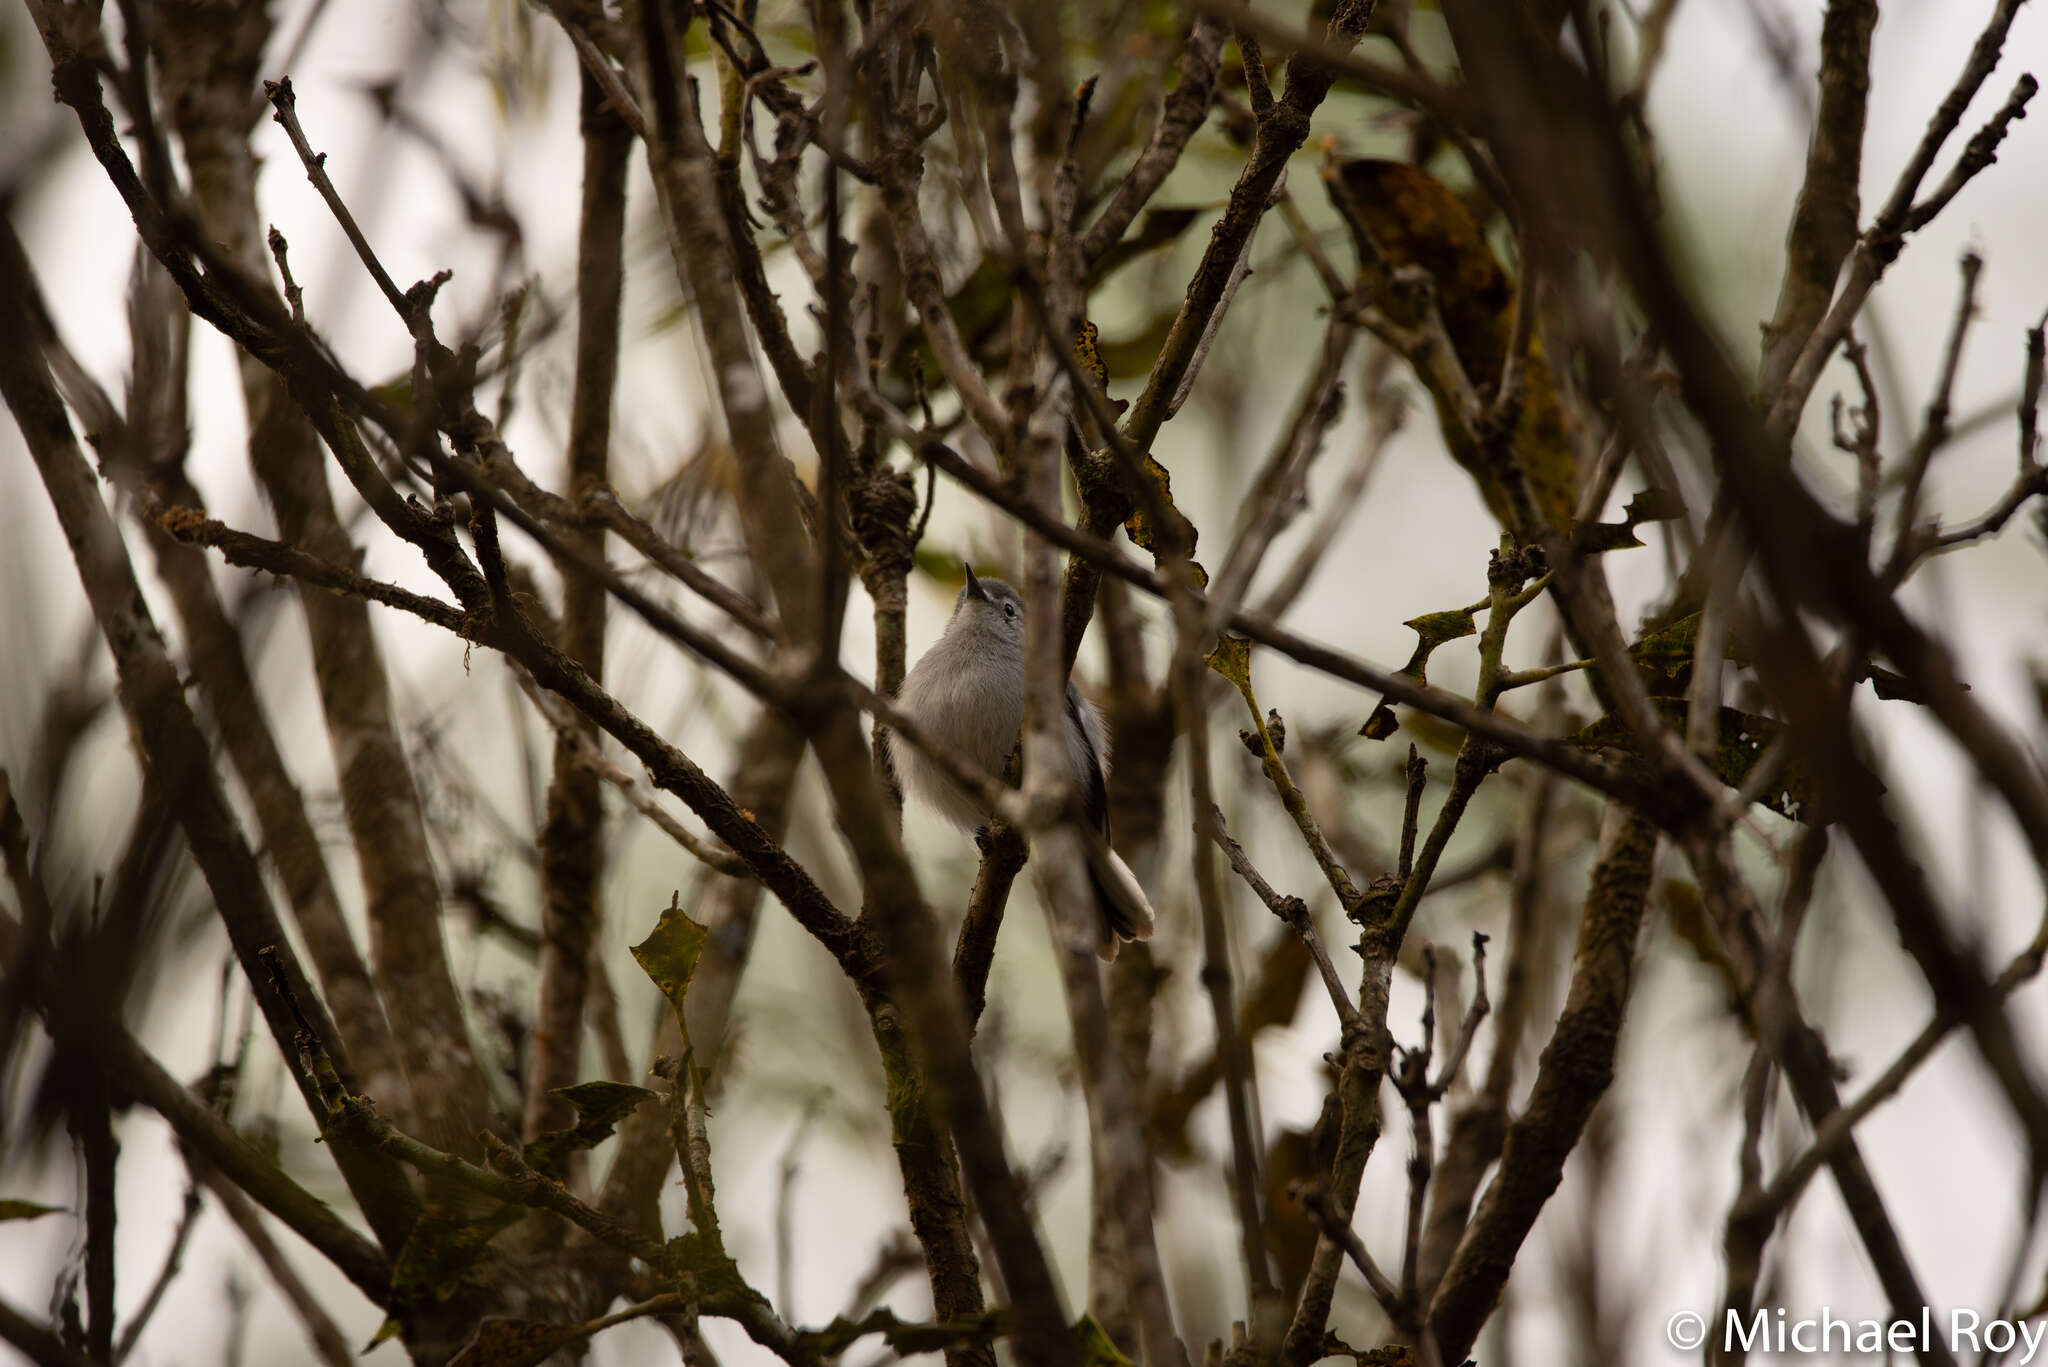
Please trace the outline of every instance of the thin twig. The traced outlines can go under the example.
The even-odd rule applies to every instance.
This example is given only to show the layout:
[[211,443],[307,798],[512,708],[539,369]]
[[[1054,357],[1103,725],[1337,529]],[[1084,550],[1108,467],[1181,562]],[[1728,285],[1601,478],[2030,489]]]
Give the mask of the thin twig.
[[[308,178],[323,199],[370,276],[408,328],[418,334],[414,324],[415,311],[405,292],[401,292],[382,264],[325,170],[326,154],[314,152],[297,118],[295,92],[288,76],[276,82],[264,82],[264,92],[273,109],[274,120],[284,128],[305,169]],[[280,269],[284,262],[279,252]]]
[[1204,839],[1202,813],[1213,816],[1214,802],[1205,721],[1203,674],[1198,654],[1202,643],[1200,619],[1196,616],[1188,595],[1176,600],[1177,641],[1171,681],[1175,709],[1188,740],[1190,801],[1195,813],[1195,871],[1204,953],[1203,981],[1207,988],[1223,1072],[1232,1151],[1232,1194],[1254,1314],[1276,1294],[1260,1214],[1257,1140],[1251,1131],[1249,1109],[1250,1061],[1237,1028],[1223,908],[1210,840]]
[[1337,1212],[1326,1189],[1315,1183],[1295,1183],[1288,1193],[1317,1223],[1323,1235],[1337,1244],[1359,1270],[1376,1300],[1393,1316],[1401,1304],[1400,1291],[1378,1266],[1353,1228]]
[[162,1302],[163,1296],[182,1268],[184,1253],[203,1207],[199,1182],[195,1179],[188,1180],[179,1216],[162,1264],[141,1304],[131,1315],[114,1349],[113,1362],[118,1364],[128,1358],[141,1334]]
[[355,1360],[347,1339],[291,1265],[263,1225],[261,1214],[232,1178],[218,1170],[204,1165],[193,1168],[197,1178],[205,1183],[300,1320],[319,1360],[329,1367],[347,1367]]
[[1803,344],[1780,389],[1772,399],[1765,428],[1779,440],[1789,437],[1834,348],[1848,333],[1874,285],[1900,249],[1904,236],[1924,224],[1959,192],[1965,182],[1990,164],[2010,122],[2021,115],[2038,87],[2031,76],[2023,75],[2002,107],[1972,140],[1936,194],[1916,209],[1919,186],[1997,61],[2022,0],[1998,0],[1953,87],[1935,110],[1917,148],[1901,172],[1888,199],[1851,254],[1847,274],[1823,318]]
[[631,775],[610,760],[599,746],[581,731],[575,715],[561,699],[540,689],[524,670],[516,670],[514,676],[522,692],[555,731],[559,740],[570,748],[578,762],[613,786],[640,812],[694,858],[718,872],[735,877],[751,876],[751,866],[730,850],[710,843],[681,825]]
[[[1756,1198],[1755,1212],[1758,1219],[1783,1210],[1796,1198],[1820,1167],[1832,1161],[1851,1137],[1856,1126],[1900,1090],[1918,1068],[1961,1022],[1955,1015],[1938,1011],[1898,1056],[1851,1101],[1835,1110],[1817,1125],[1807,1147],[1778,1170]],[[2008,963],[1991,985],[1993,1001],[1986,1004],[1989,1009],[2038,976],[2048,955],[2048,920],[2044,922],[2028,945]]]
[[1929,399],[1920,432],[1906,456],[1901,481],[1902,490],[1894,529],[1892,557],[1884,575],[1889,583],[1901,580],[1914,559],[1913,550],[1920,533],[1918,518],[1924,486],[1934,455],[1949,441],[1951,397],[1968,328],[1977,311],[1976,290],[1984,261],[1975,251],[1966,251],[1960,261],[1961,284],[1956,312],[1949,334],[1933,392]]
[[1230,836],[1221,809],[1212,807],[1212,824],[1209,833],[1223,851],[1233,868],[1269,908],[1309,949],[1340,1020],[1350,1025],[1359,1022],[1359,1013],[1332,962],[1305,904],[1300,898],[1277,893],[1252,863],[1240,844]]
[[1428,764],[1420,755],[1417,747],[1411,742],[1405,766],[1405,795],[1396,876],[1405,884],[1413,874],[1416,839],[1418,831],[1420,807],[1426,784]]

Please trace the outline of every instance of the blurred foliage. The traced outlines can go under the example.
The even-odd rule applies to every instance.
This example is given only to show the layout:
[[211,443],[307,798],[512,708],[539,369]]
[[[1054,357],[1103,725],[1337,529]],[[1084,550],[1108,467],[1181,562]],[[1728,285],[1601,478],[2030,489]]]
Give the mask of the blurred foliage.
[[[1341,162],[1331,180],[1332,193],[1359,243],[1361,260],[1377,259],[1394,270],[1397,291],[1403,268],[1420,268],[1430,274],[1435,306],[1466,376],[1485,402],[1500,382],[1514,328],[1515,288],[1469,204],[1441,180],[1411,163],[1375,159]],[[1538,338],[1531,331],[1520,417],[1513,443],[1513,459],[1528,487],[1537,515],[1563,529],[1575,523],[1578,479],[1576,446]],[[1496,519],[1511,529],[1519,522],[1502,478],[1467,434],[1454,397],[1439,390],[1425,372],[1449,453],[1473,476]]]
[[[1741,789],[1760,760],[1784,731],[1784,724],[1773,718],[1725,706],[1719,709],[1715,749],[1706,757],[1710,768],[1730,787]],[[1758,801],[1789,820],[1807,820],[1814,816],[1813,785],[1788,761]],[[1610,713],[1576,732],[1570,739],[1588,749],[1615,749],[1641,758],[1641,750],[1633,733],[1619,717]],[[1658,697],[1651,699],[1661,716],[1683,736],[1688,722],[1688,704],[1683,697]]]

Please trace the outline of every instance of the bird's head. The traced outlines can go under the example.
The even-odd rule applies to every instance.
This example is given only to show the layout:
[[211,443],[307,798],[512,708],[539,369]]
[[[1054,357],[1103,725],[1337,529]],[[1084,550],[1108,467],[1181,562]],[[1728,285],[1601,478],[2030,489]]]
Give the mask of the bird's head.
[[1024,603],[1018,591],[1004,580],[978,578],[971,567],[966,567],[966,583],[958,596],[953,617],[948,627],[948,633],[963,629],[973,630],[1021,648],[1024,630]]

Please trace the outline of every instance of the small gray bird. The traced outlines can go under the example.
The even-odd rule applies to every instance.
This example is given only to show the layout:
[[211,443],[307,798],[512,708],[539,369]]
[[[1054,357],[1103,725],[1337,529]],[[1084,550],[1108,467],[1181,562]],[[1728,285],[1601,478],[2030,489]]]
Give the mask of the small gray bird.
[[[977,578],[971,568],[945,632],[908,673],[898,696],[901,707],[931,734],[995,776],[1001,776],[1017,744],[1023,720],[1024,670],[1024,604],[1016,589],[1001,580]],[[1114,959],[1120,939],[1151,939],[1156,921],[1153,910],[1130,868],[1110,849],[1107,793],[1108,741],[1100,712],[1069,682],[1066,699],[1065,750],[1069,778],[1082,793],[1086,817],[1103,838],[1102,858],[1089,860],[1089,876],[1104,928],[1096,951],[1105,961]],[[892,751],[908,790],[964,830],[985,827],[992,813],[912,746],[899,743]]]

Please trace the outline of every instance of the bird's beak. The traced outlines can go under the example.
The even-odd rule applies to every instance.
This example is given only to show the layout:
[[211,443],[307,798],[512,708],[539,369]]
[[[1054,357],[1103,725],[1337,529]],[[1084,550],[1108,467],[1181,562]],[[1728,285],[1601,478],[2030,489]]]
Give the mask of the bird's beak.
[[972,596],[986,601],[988,596],[971,567],[963,563],[963,567],[965,571],[967,592]]

